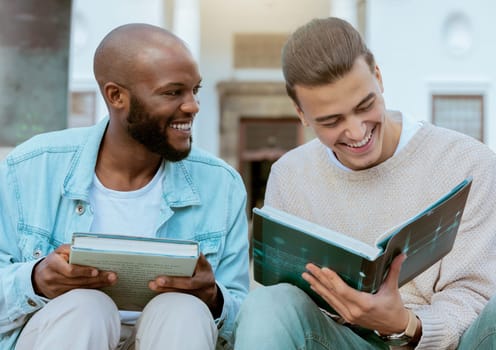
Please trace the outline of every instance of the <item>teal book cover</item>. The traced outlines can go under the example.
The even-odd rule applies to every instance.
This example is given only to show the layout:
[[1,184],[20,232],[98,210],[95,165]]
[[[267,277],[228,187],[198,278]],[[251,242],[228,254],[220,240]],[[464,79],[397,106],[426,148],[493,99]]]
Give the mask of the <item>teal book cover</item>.
[[402,266],[399,281],[400,286],[408,282],[446,255],[452,249],[463,213],[473,178],[467,178],[440,199],[418,214],[381,235],[376,242],[376,246],[371,246],[344,234],[331,230],[271,207],[253,208],[253,243],[254,277],[256,281],[264,285],[271,285],[283,282],[294,284],[309,294],[320,307],[332,311],[327,304],[316,293],[311,290],[309,284],[301,277],[307,263],[311,262],[319,266],[328,267],[338,273],[343,280],[357,290],[373,293],[377,292],[387,274],[390,263],[399,253],[405,253],[407,257]]

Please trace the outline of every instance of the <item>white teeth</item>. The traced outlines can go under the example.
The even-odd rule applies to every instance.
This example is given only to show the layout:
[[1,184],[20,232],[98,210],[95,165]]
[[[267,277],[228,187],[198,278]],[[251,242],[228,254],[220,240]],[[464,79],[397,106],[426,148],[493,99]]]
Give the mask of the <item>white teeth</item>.
[[371,139],[373,130],[371,130],[367,136],[361,141],[356,143],[351,144],[347,144],[348,147],[357,148],[362,147],[367,144],[370,140]]
[[181,130],[185,130],[183,131],[190,130],[192,126],[192,122],[187,122],[189,123],[179,123],[171,124],[170,127],[174,129]]

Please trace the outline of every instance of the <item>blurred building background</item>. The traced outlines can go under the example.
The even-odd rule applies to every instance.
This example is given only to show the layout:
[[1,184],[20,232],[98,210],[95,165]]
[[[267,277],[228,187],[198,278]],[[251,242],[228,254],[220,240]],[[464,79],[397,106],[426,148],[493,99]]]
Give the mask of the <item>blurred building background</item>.
[[[34,0],[0,0],[0,142],[0,158],[13,146],[35,133],[67,127],[91,125],[105,116],[106,110],[93,77],[92,62],[94,50],[105,34],[118,25],[131,22],[146,22],[170,29],[186,41],[199,63],[203,79],[200,95],[201,108],[194,125],[194,143],[226,160],[241,172],[248,189],[250,207],[260,206],[270,165],[284,152],[312,137],[311,132],[301,127],[285,90],[280,65],[280,49],[289,33],[312,18],[334,16],[345,18],[359,28],[376,58],[384,77],[386,106],[399,110],[417,120],[425,120],[464,132],[484,142],[496,151],[496,116],[495,95],[496,71],[492,66],[496,50],[492,33],[496,26],[491,18],[496,6],[493,0],[314,0],[75,0],[43,0],[43,8]],[[47,36],[41,44],[33,43],[33,34],[19,32],[27,25],[32,26],[35,34]],[[59,78],[58,89],[49,84],[53,77]]]

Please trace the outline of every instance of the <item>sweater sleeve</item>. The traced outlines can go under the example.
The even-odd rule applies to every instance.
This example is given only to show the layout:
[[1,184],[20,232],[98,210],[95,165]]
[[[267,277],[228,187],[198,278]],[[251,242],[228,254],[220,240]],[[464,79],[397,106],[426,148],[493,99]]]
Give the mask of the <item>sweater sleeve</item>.
[[421,275],[416,285],[424,289],[423,295],[430,295],[430,299],[422,303],[409,304],[405,306],[413,308],[416,313],[422,321],[423,332],[422,337],[416,349],[455,349],[463,333],[474,321],[480,313],[496,289],[496,280],[494,272],[496,268],[496,255],[494,247],[496,247],[496,201],[492,198],[496,192],[496,163],[492,157],[478,166],[477,170],[473,169],[474,181],[463,216],[462,222],[452,251],[435,267],[431,268],[431,271],[437,268],[437,273],[429,273]]

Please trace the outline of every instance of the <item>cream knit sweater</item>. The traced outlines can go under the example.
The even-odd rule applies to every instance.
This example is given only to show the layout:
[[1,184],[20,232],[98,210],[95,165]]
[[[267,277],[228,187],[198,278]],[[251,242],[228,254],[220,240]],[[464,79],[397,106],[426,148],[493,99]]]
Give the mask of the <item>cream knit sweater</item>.
[[496,289],[496,156],[488,147],[465,135],[424,122],[408,144],[393,157],[370,169],[359,171],[346,171],[338,168],[330,162],[325,146],[316,139],[287,153],[273,165],[268,182],[265,203],[322,225],[351,235],[370,244],[383,232],[407,219],[426,207],[468,176],[473,176],[473,183],[454,248],[446,257],[400,289],[406,307],[412,308],[422,321],[423,335],[417,349],[455,349],[460,337],[485,305]]

